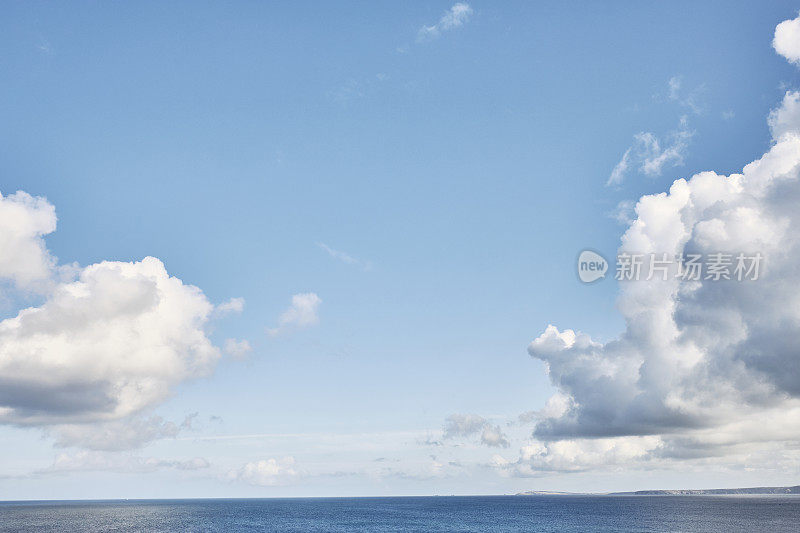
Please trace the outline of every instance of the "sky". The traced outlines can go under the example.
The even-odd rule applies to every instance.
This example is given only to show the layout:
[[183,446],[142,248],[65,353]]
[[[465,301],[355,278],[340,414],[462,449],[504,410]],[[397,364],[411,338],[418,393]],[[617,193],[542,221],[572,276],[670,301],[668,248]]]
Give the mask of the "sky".
[[[511,2],[423,3],[91,2],[72,4],[16,1],[0,10],[0,499],[508,494],[526,490],[595,491],[797,484],[800,461],[800,366],[794,340],[800,332],[797,201],[800,197],[800,5],[788,2]],[[616,252],[764,254],[764,273],[753,282],[616,281],[612,272]],[[576,257],[590,248],[612,263],[606,277],[587,285],[577,277]]]

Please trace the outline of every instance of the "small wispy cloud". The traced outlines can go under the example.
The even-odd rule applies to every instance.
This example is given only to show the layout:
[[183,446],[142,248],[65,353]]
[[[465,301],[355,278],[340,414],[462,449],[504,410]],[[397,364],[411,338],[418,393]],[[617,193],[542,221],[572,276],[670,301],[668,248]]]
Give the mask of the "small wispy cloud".
[[478,415],[472,414],[453,414],[446,418],[443,434],[443,439],[450,439],[460,437],[468,437],[479,434],[481,444],[492,447],[501,447],[506,448],[511,445],[506,436],[498,425],[493,425],[486,419]]
[[607,186],[618,185],[623,181],[629,170],[635,168],[645,175],[653,177],[661,175],[664,168],[668,166],[679,166],[683,164],[684,157],[694,132],[689,129],[687,116],[682,116],[677,129],[667,134],[666,143],[650,132],[641,132],[634,135],[634,142],[625,152],[612,171],[606,183]]
[[324,243],[318,242],[317,246],[326,252],[331,257],[346,264],[355,266],[365,271],[371,270],[372,266],[371,262],[367,261],[363,261],[352,256],[345,252],[332,248]]
[[116,453],[80,450],[76,452],[58,454],[52,465],[46,468],[34,471],[33,475],[38,476],[76,472],[82,472],[101,471],[123,473],[149,473],[165,469],[186,470],[199,470],[209,468],[210,464],[208,460],[202,457],[196,457],[188,459],[164,459],[153,457],[147,457],[123,455]]
[[341,105],[345,105],[355,100],[359,100],[365,96],[365,88],[362,82],[355,79],[349,79],[329,92],[328,97],[333,101]]
[[682,78],[679,76],[673,76],[668,82],[668,96],[670,100],[677,100],[679,97],[680,90],[682,83]]
[[[670,78],[667,83],[667,99],[677,103],[686,108],[693,114],[697,115],[701,115],[705,112],[706,106],[703,100],[703,96],[706,91],[706,85],[702,84],[689,91],[684,90],[682,75],[677,75]],[[657,96],[656,99],[660,99],[664,96]]]
[[626,226],[630,226],[633,222],[635,218],[635,203],[629,200],[621,200],[613,210],[608,213],[608,216],[622,225]]
[[219,316],[223,316],[231,314],[236,314],[241,313],[244,307],[245,303],[244,298],[236,297],[237,298],[232,298],[216,306],[214,310],[215,315]]
[[368,98],[377,94],[383,84],[389,80],[389,75],[383,72],[379,72],[372,76],[363,76],[356,78],[349,78],[332,89],[325,94],[329,100],[341,106],[347,106],[363,99]]
[[318,309],[322,301],[316,293],[302,293],[292,296],[291,306],[283,312],[279,318],[278,325],[274,328],[270,328],[266,331],[269,335],[275,337],[286,331],[305,328],[315,325],[319,322]]
[[438,38],[443,33],[463,26],[469,19],[473,13],[473,9],[468,4],[459,2],[453,5],[440,19],[437,23],[431,26],[424,26],[418,31],[417,38],[417,42],[422,42],[432,40]]
[[229,355],[235,359],[244,359],[252,349],[250,343],[246,340],[238,340],[230,338],[225,341],[223,350],[228,355]]

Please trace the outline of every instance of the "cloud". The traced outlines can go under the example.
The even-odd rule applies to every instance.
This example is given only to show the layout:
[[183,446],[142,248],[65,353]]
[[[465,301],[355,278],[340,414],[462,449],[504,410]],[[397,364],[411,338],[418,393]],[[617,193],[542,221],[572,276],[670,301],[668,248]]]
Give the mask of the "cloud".
[[34,288],[50,281],[56,267],[56,259],[49,253],[43,237],[55,231],[57,220],[54,206],[41,197],[34,197],[22,191],[4,197],[0,194],[0,270],[0,279],[6,279],[23,289]]
[[23,309],[17,316],[0,322],[0,422],[20,425],[91,422],[121,419],[158,404],[168,397],[172,388],[184,380],[209,374],[220,354],[203,331],[212,307],[200,290],[168,275],[160,260],[149,257],[137,262],[104,262],[85,267],[75,281],[59,284],[40,307]]
[[524,451],[511,468],[522,471],[587,469],[602,465],[677,460],[711,460],[724,464],[796,464],[800,454],[795,444],[800,438],[800,359],[796,340],[800,335],[800,211],[800,93],[789,91],[768,119],[773,137],[771,148],[760,158],[745,166],[742,172],[728,176],[706,171],[674,182],[666,193],[643,196],[636,204],[635,215],[623,237],[619,251],[631,253],[761,253],[765,259],[759,280],[747,282],[702,280],[684,283],[672,275],[667,280],[621,281],[618,305],[627,325],[623,334],[609,342],[599,342],[578,331],[550,326],[529,345],[530,356],[543,362],[558,395],[557,408],[530,419],[535,420],[533,451]]
[[471,414],[453,414],[446,418],[443,439],[451,439],[459,437],[469,437],[475,435],[480,434],[480,442],[486,446],[495,447],[509,447],[510,444],[506,436],[498,425],[493,425],[487,420],[479,415]]
[[50,42],[46,40],[40,40],[38,44],[36,46],[37,49],[46,54],[47,54],[51,53],[52,49]]
[[601,467],[627,466],[636,461],[643,460],[660,445],[660,439],[656,437],[628,437],[587,440],[565,440],[546,443],[536,442],[522,447],[518,460],[508,460],[498,455],[493,456],[491,465],[513,477],[536,477],[553,473],[573,473],[586,471]]
[[[37,290],[39,305],[19,310],[16,315],[0,321],[0,424],[41,428],[54,437],[57,446],[73,446],[96,450],[118,450],[138,447],[153,439],[173,436],[183,427],[149,413],[170,396],[180,383],[212,373],[221,353],[206,334],[207,325],[214,309],[200,289],[169,275],[161,261],[151,256],[136,262],[105,261],[87,266],[60,265],[45,246],[44,237],[56,230],[56,210],[46,199],[19,192],[0,199],[0,280],[13,290]],[[231,310],[241,308],[241,299],[234,299],[218,307]]]
[[106,451],[117,451],[135,449],[143,446],[154,440],[165,438],[174,438],[184,429],[189,429],[195,414],[186,417],[180,425],[165,420],[158,416],[133,416],[118,420],[88,424],[67,424],[57,425],[53,428],[57,437],[55,443],[56,447],[78,447],[91,450]]
[[796,18],[783,21],[776,27],[772,44],[776,52],[792,63],[796,64],[800,64],[800,16]]
[[605,185],[614,185],[622,183],[631,163],[631,154],[632,148],[627,148],[620,161],[616,164],[609,177]]
[[538,410],[528,411],[519,415],[518,421],[523,424],[542,420],[550,418],[556,418],[562,416],[566,411],[572,407],[572,398],[562,393],[558,392],[547,399],[544,407]]
[[424,26],[418,31],[417,40],[419,42],[429,41],[437,38],[443,33],[463,26],[469,19],[473,13],[473,9],[466,3],[456,3],[443,15],[437,23],[431,26]]
[[295,458],[291,456],[287,456],[282,458],[271,458],[247,463],[237,470],[233,470],[228,473],[228,480],[237,481],[259,486],[267,486],[284,485],[288,484],[300,476],[300,472],[296,469],[295,462]]
[[454,414],[447,417],[445,424],[444,434],[444,438],[452,438],[460,436],[469,436],[478,432],[484,428],[488,423],[486,419],[478,415],[472,414]]
[[442,441],[435,438],[429,434],[423,439],[418,439],[417,444],[421,446],[432,447],[437,447],[443,445]]
[[[606,183],[607,186],[618,185],[623,182],[629,171],[636,170],[647,176],[660,176],[664,168],[681,166],[694,132],[689,129],[689,123],[687,115],[683,115],[679,119],[678,127],[662,138],[651,132],[640,132],[634,135],[634,140],[632,145],[626,149],[618,163],[614,167]],[[666,99],[678,103],[695,115],[703,114],[705,106],[701,103],[701,97],[705,90],[705,85],[701,85],[691,90],[687,95],[683,89],[683,80],[681,76],[674,76],[668,80],[667,87]],[[665,98],[663,93],[653,95],[654,99],[661,101]]]
[[319,304],[323,301],[314,293],[303,293],[292,296],[291,306],[279,316],[278,327],[268,329],[267,331],[270,336],[276,336],[289,330],[295,329],[299,329],[315,325],[319,322],[318,313]]
[[673,76],[668,82],[668,88],[669,90],[668,95],[669,99],[674,100],[678,100],[682,82],[682,78],[679,76]]
[[214,311],[217,316],[222,316],[230,314],[237,314],[242,312],[244,308],[245,302],[244,298],[236,297],[237,298],[232,298],[220,304],[215,307]]
[[334,249],[323,243],[317,243],[317,246],[323,250],[331,257],[346,264],[355,266],[365,271],[371,270],[372,264],[368,261],[365,262],[353,257],[345,252]]
[[327,96],[333,101],[340,105],[345,105],[355,100],[363,98],[366,94],[366,88],[362,82],[351,78],[334,89],[328,92]]
[[612,171],[606,183],[607,186],[621,184],[630,168],[636,168],[646,176],[659,176],[665,167],[670,166],[674,167],[682,165],[691,138],[695,133],[688,128],[688,119],[684,115],[679,122],[679,128],[668,134],[666,146],[655,134],[648,132],[641,132],[634,135],[634,144],[627,149]]
[[609,214],[610,218],[625,226],[629,226],[634,220],[634,203],[627,200],[621,200],[617,205]]
[[50,467],[34,472],[38,475],[57,474],[82,471],[111,471],[121,473],[147,473],[165,469],[171,469],[187,471],[207,469],[210,465],[209,461],[201,457],[173,460],[134,456],[124,454],[88,451],[80,451],[73,453],[64,453],[57,456]]
[[[678,103],[682,106],[689,109],[693,114],[700,115],[704,112],[704,106],[702,102],[702,96],[706,89],[704,84],[697,86],[686,94],[683,90],[683,80],[682,76],[674,76],[667,81],[667,99]],[[655,98],[660,99],[661,97],[657,95]]]
[[481,434],[481,443],[487,446],[494,447],[501,447],[506,448],[510,446],[510,444],[506,436],[501,430],[499,426],[495,425],[496,426],[487,425],[483,430]]
[[236,359],[244,359],[248,353],[252,351],[252,348],[250,344],[247,340],[238,340],[230,338],[225,341],[223,350],[227,354]]
[[373,478],[381,480],[391,478],[418,481],[427,481],[437,479],[443,479],[452,476],[460,471],[461,465],[456,462],[451,462],[445,463],[441,461],[434,455],[430,455],[426,460],[409,462],[398,467],[385,467],[369,471],[363,472]]
[[787,92],[784,96],[781,105],[777,108],[771,111],[768,117],[768,123],[773,139],[779,139],[796,134],[800,133],[798,126],[800,123],[800,93],[794,92]]

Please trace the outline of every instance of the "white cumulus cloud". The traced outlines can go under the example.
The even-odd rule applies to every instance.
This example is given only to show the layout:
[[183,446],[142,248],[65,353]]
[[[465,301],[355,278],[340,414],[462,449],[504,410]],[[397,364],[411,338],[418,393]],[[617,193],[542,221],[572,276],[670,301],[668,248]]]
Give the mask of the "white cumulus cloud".
[[797,18],[786,20],[777,25],[774,35],[773,46],[777,53],[784,57],[791,62],[796,64],[800,62],[800,16]]
[[287,456],[280,458],[271,458],[247,463],[237,470],[230,471],[228,474],[228,479],[247,483],[252,485],[265,486],[283,485],[288,484],[300,476],[300,472],[296,469],[296,462],[294,456]]
[[20,424],[41,424],[100,421],[123,418],[159,403],[168,396],[173,386],[187,379],[207,374],[220,356],[203,329],[212,307],[201,291],[168,274],[160,260],[149,257],[137,262],[103,262],[85,267],[75,281],[59,284],[40,307],[23,309],[18,315],[0,322],[0,422]]
[[[779,469],[795,465],[800,458],[800,352],[797,347],[800,325],[800,209],[800,93],[789,91],[768,119],[773,138],[770,150],[737,173],[726,176],[706,171],[674,182],[667,192],[644,196],[637,201],[634,216],[621,240],[620,252],[661,255],[730,253],[761,254],[764,259],[758,281],[679,280],[674,262],[666,279],[621,282],[618,306],[627,324],[624,333],[609,342],[598,342],[585,333],[550,326],[529,344],[529,354],[543,363],[558,392],[550,406],[525,418],[535,422],[533,443],[514,461],[495,460],[497,466],[523,476],[549,470],[572,471],[616,464],[656,464],[660,461],[710,461],[722,467],[767,465]],[[793,60],[795,20],[779,25],[775,47],[780,53]],[[650,265],[646,255],[643,271]]]
[[537,468],[547,464],[556,442],[566,449],[581,449],[587,439],[624,439],[614,444],[640,442],[643,436],[659,439],[647,442],[647,457],[718,457],[746,451],[754,453],[767,444],[783,443],[787,448],[800,438],[800,357],[795,344],[800,331],[800,271],[795,259],[800,255],[800,212],[796,208],[800,193],[800,116],[797,112],[798,93],[790,92],[769,118],[774,137],[772,149],[738,173],[728,176],[707,172],[675,181],[667,193],[644,196],[636,203],[635,217],[622,239],[620,252],[667,254],[671,257],[684,253],[761,253],[764,257],[763,273],[758,281],[681,281],[672,275],[666,280],[620,282],[619,308],[626,320],[626,331],[618,338],[602,344],[583,333],[550,326],[528,346],[531,356],[544,362],[554,385],[559,389],[561,409],[538,419],[533,436],[546,444],[535,460],[522,462]]
[[279,318],[277,327],[267,329],[269,336],[276,336],[289,330],[300,329],[315,325],[319,322],[318,309],[322,301],[316,293],[302,293],[292,296],[291,304],[289,308],[283,312]]
[[[211,373],[221,355],[206,333],[214,308],[200,289],[170,275],[161,261],[151,256],[135,262],[104,261],[84,267],[59,265],[45,245],[44,236],[56,230],[55,208],[46,199],[19,192],[0,198],[0,280],[13,289],[37,291],[38,305],[19,310],[15,315],[0,321],[0,424],[41,428],[54,437],[56,445],[99,450],[120,450],[138,447],[155,438],[171,437],[185,427],[153,415],[151,411],[169,397],[181,382]],[[242,300],[233,300],[219,307],[230,310],[241,308]]]

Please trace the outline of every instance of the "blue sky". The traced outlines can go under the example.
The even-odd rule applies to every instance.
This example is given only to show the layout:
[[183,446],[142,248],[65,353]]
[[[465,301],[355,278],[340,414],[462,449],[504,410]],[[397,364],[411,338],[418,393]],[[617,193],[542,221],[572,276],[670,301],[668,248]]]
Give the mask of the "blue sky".
[[[611,257],[628,225],[616,219],[620,203],[667,190],[674,180],[713,168],[721,174],[737,172],[772,146],[766,116],[798,82],[798,72],[770,46],[777,23],[795,16],[799,6],[789,2],[634,2],[470,3],[456,12],[452,1],[423,4],[362,3],[14,3],[3,6],[0,31],[0,193],[26,192],[55,206],[59,225],[44,241],[60,265],[159,258],[171,276],[200,288],[212,305],[243,297],[242,311],[211,316],[203,331],[221,349],[228,338],[247,342],[252,349],[241,357],[224,356],[201,378],[176,380],[167,396],[140,413],[176,423],[195,413],[190,427],[129,449],[113,451],[58,445],[56,424],[9,423],[0,428],[0,498],[481,493],[508,493],[526,489],[617,490],[662,486],[759,484],[777,479],[774,472],[665,467],[659,470],[553,472],[531,477],[505,475],[489,465],[497,452],[511,459],[532,433],[516,417],[541,408],[556,390],[540,361],[532,360],[525,348],[551,324],[587,332],[603,343],[624,332],[626,322],[615,306],[618,288],[612,278],[587,287],[575,276],[575,257],[587,246]],[[650,174],[631,167],[620,184],[606,186],[613,169],[641,131],[659,139],[659,154],[675,146],[675,154]],[[447,437],[447,418],[472,413],[502,428],[511,444],[498,450],[477,443],[470,432]],[[0,305],[3,319],[48,299],[46,292],[7,290]],[[272,335],[295,295],[317,294],[306,322],[290,318]],[[173,468],[166,463],[202,458],[201,468]]]

